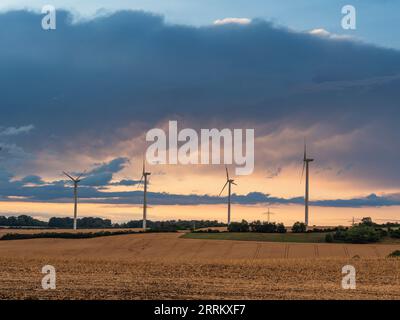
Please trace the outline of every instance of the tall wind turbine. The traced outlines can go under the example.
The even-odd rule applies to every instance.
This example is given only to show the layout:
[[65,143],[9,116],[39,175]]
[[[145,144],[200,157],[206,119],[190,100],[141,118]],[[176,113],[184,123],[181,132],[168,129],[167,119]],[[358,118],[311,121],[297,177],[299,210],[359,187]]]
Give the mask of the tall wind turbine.
[[231,221],[231,186],[232,184],[237,185],[234,181],[234,180],[229,178],[229,175],[227,167],[226,168],[226,175],[227,179],[225,184],[222,189],[219,195],[220,196],[224,190],[227,185],[228,185],[228,223],[227,221],[228,225],[229,225]]
[[147,212],[147,194],[148,176],[152,174],[150,172],[146,172],[145,167],[145,160],[143,160],[143,166],[142,175],[138,185],[139,187],[142,182],[143,182],[144,188],[143,210],[143,229],[145,232],[146,228]]
[[305,225],[308,226],[309,220],[309,163],[314,161],[315,160],[311,158],[307,158],[307,154],[306,143],[304,143],[304,151],[303,166],[301,180],[304,174],[304,168],[306,171],[306,175],[305,194]]
[[82,172],[78,177],[74,178],[72,176],[65,172],[62,173],[67,176],[70,180],[71,179],[74,185],[74,214],[73,229],[76,230],[77,228],[77,194],[78,184],[81,180],[80,179],[83,174]]

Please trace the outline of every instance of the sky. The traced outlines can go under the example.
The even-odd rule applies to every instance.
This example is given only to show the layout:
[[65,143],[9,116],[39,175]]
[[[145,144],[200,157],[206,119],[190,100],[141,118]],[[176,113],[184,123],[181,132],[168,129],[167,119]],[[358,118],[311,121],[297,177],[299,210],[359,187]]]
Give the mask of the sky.
[[[138,213],[143,191],[136,187],[141,174],[142,158],[146,148],[145,133],[152,128],[167,128],[168,121],[177,120],[179,129],[192,128],[197,131],[203,128],[251,128],[255,130],[255,169],[252,175],[236,177],[232,200],[240,209],[236,219],[257,217],[259,206],[279,206],[282,212],[301,217],[305,181],[300,183],[304,137],[307,141],[309,155],[316,159],[311,165],[311,203],[318,223],[327,223],[341,210],[347,210],[345,219],[364,208],[373,211],[377,218],[396,218],[400,204],[399,131],[400,40],[396,35],[400,22],[394,17],[400,6],[397,1],[352,1],[357,10],[357,30],[341,29],[341,7],[347,3],[340,1],[250,1],[238,1],[148,1],[52,1],[57,9],[57,30],[41,29],[41,1],[5,1],[0,3],[0,106],[3,116],[0,122],[0,214],[13,214],[32,210],[35,216],[68,215],[72,192],[70,184],[62,174],[63,170],[77,174],[86,170],[78,192],[86,214],[129,220],[128,209]],[[171,218],[193,217],[188,211],[198,212],[195,218],[212,217],[215,209],[223,221],[223,208],[226,198],[218,196],[225,180],[224,165],[147,165],[152,172],[149,199],[154,206],[154,217]],[[208,213],[201,215],[196,206],[200,206]],[[319,211],[326,219],[317,218]],[[115,208],[122,208],[119,216]]]
[[[168,0],[87,0],[83,1],[79,0],[2,0],[0,4],[0,10],[6,10],[26,8],[32,10],[40,10],[44,4],[52,4],[57,8],[71,10],[77,18],[94,17],[99,12],[110,12],[127,9],[132,10],[141,10],[165,16],[166,23],[202,26],[211,24],[216,20],[228,17],[237,17],[253,19],[260,18],[291,29],[301,31],[323,28],[333,33],[348,34],[378,45],[394,48],[400,48],[400,40],[394,31],[399,29],[400,23],[398,16],[400,9],[400,3],[396,0],[328,0],[243,0]],[[357,11],[357,30],[343,30],[340,23],[342,17],[341,10],[343,6],[348,4],[353,5]]]

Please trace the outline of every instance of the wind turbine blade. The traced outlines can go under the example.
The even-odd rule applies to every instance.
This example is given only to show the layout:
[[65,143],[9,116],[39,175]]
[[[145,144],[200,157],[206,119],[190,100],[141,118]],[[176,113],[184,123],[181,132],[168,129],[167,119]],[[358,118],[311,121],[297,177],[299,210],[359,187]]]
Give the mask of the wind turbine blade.
[[238,185],[234,182],[231,183],[237,186]]
[[228,183],[228,181],[227,181],[221,191],[219,195],[220,196],[224,190],[226,186]]
[[225,165],[226,171],[227,180],[229,180],[229,177],[227,165],[226,167]]
[[143,157],[143,169],[142,173],[144,176],[145,170],[145,160]]
[[302,180],[304,175],[305,165],[307,163],[303,162],[302,174],[301,175],[300,183],[302,183]]
[[304,138],[304,156],[303,160],[306,161],[307,157],[307,156],[306,153],[307,155],[306,148],[306,141]]
[[137,187],[138,189],[143,181],[144,174],[143,176],[142,174],[142,176],[138,184],[137,183]]
[[67,173],[65,172],[63,172],[63,174],[70,178],[72,181],[75,181],[75,179]]
[[86,173],[86,170],[85,170],[76,178],[76,180],[80,180],[78,179],[82,176]]

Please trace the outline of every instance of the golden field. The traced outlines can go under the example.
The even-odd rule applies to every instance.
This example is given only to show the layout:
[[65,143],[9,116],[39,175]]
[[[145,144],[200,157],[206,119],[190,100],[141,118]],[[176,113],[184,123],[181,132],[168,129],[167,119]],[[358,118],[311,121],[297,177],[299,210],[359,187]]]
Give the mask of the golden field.
[[[37,239],[0,242],[0,299],[217,299],[400,299],[400,259],[385,258],[390,252],[400,249],[400,245],[362,245],[277,243],[242,241],[183,239],[176,233],[161,233],[114,236],[89,239]],[[357,272],[357,290],[343,290],[341,286],[341,268],[347,264],[355,265]],[[43,290],[41,286],[41,268],[48,263],[57,269],[57,290]]]

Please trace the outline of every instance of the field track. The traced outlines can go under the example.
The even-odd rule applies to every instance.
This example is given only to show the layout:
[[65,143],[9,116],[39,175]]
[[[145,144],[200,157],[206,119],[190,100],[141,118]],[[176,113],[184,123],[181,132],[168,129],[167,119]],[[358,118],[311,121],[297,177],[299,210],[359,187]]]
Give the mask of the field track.
[[141,259],[180,259],[184,260],[203,259],[244,259],[248,260],[267,259],[316,258],[351,258],[356,256],[374,258],[385,257],[395,250],[400,250],[400,245],[372,244],[366,244],[362,245],[356,244],[275,243],[250,241],[207,240],[199,239],[180,239],[180,233],[150,233],[144,234],[126,235],[88,239],[37,239],[6,241],[0,241],[0,257],[10,257],[31,258],[42,257],[57,258],[61,257],[65,258],[106,259],[128,260]]

